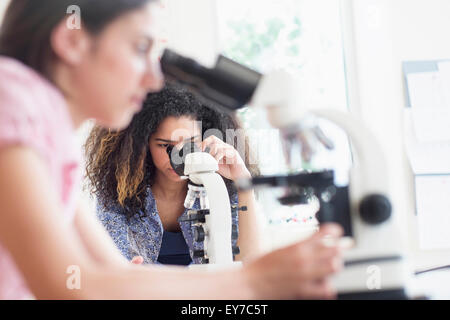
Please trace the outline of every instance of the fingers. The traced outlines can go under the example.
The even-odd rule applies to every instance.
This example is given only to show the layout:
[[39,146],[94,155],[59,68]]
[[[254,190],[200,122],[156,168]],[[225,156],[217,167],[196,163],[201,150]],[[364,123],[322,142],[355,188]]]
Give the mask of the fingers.
[[300,254],[303,260],[300,267],[302,270],[303,277],[306,279],[316,280],[325,278],[334,274],[342,270],[343,268],[343,261],[341,252],[339,248],[329,248],[323,249],[323,251],[319,253],[315,253],[314,251],[309,251],[308,248],[301,248],[308,253],[304,253]]
[[340,245],[343,232],[342,228],[338,225],[330,224],[323,227],[307,241],[318,257],[341,253],[343,249],[341,245]]
[[143,257],[141,256],[136,256],[132,258],[131,263],[134,264],[139,265],[143,263],[144,261]]
[[203,140],[202,144],[201,142],[201,147],[202,151],[205,151],[206,147],[211,147],[213,144],[224,143],[223,141],[215,136],[211,136]]
[[337,224],[325,224],[320,227],[319,231],[315,233],[309,238],[302,242],[304,245],[314,251],[316,255],[320,255],[322,253],[328,252],[330,248],[339,248],[339,240],[343,234],[343,230],[341,226]]
[[333,223],[329,223],[321,226],[318,232],[314,234],[311,238],[312,239],[320,239],[325,237],[332,238],[336,239],[342,237],[343,233],[343,230],[341,226],[337,224]]
[[[322,279],[342,270],[343,266],[342,249],[338,244],[337,240],[342,234],[342,228],[337,225],[332,224],[328,225],[325,225],[315,234],[307,240],[299,243],[293,249],[292,254],[297,256],[297,262],[303,273],[304,279],[311,279],[315,280]],[[335,241],[331,244],[323,240],[332,240]]]
[[[341,269],[342,265],[338,247],[326,247],[323,243],[318,247],[315,242],[320,242],[321,237],[316,237],[314,241],[304,241],[292,246],[286,247],[275,251],[255,262],[257,266],[256,270],[263,271],[260,278],[255,282],[259,284],[266,282],[269,286],[271,295],[277,296],[302,298],[311,299],[332,299],[336,297],[336,291],[331,282],[331,275]],[[316,248],[321,248],[321,252],[314,252]],[[339,234],[339,232],[332,234]]]
[[305,270],[306,275],[314,279],[320,279],[324,277],[332,275],[342,270],[343,268],[343,261],[341,255],[338,253],[330,253],[329,256],[317,259],[315,263],[310,265],[309,270]]
[[234,150],[234,149],[231,145],[226,143],[220,139],[215,136],[211,136],[207,138],[201,143],[201,145],[202,151],[206,151],[205,150],[208,146],[211,150],[209,151],[213,152],[213,149],[216,149],[216,151],[222,148],[230,148]]
[[210,136],[202,142],[202,151],[206,151],[209,149],[208,153],[209,153],[220,163],[225,163],[225,159],[227,164],[234,164],[233,162],[229,162],[234,160],[235,156],[235,149],[231,145],[227,144],[218,138],[214,136]]
[[225,161],[221,161],[225,158],[226,158],[226,152],[224,148],[216,148],[216,152],[213,155],[216,160],[217,161],[222,164]]

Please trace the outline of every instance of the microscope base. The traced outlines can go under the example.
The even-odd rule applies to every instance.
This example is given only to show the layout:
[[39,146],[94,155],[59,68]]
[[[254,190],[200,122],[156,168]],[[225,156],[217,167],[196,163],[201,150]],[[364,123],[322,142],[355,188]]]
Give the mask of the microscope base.
[[399,288],[400,289],[382,290],[377,290],[361,292],[353,292],[338,294],[337,299],[340,300],[409,300],[408,296],[405,289]]
[[344,269],[336,275],[333,281],[338,293],[338,299],[347,300],[367,300],[371,299],[378,300],[403,300],[408,299],[408,284],[410,280],[408,269],[404,260],[401,255],[382,255],[368,259],[356,259],[355,256],[351,259],[347,259]]

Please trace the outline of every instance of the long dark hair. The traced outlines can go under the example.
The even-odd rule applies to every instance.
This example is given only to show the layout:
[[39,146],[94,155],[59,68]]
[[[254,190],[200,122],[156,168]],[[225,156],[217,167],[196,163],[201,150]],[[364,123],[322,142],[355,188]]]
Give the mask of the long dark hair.
[[[241,128],[237,120],[231,115],[216,110],[199,101],[193,94],[178,86],[166,84],[162,91],[155,93],[149,93],[140,112],[136,114],[128,127],[120,131],[115,131],[99,127],[94,127],[85,144],[86,162],[86,175],[89,180],[91,193],[96,195],[99,204],[107,210],[117,206],[124,208],[127,216],[138,213],[143,207],[148,188],[154,183],[155,169],[149,148],[149,141],[152,134],[156,132],[161,122],[169,116],[177,117],[186,116],[194,120],[202,121],[202,136],[212,129],[221,133],[225,139],[227,130],[237,130]],[[245,142],[245,155],[242,155],[250,172],[255,176],[259,173],[256,165],[249,165],[249,159],[248,140],[244,136]],[[232,196],[237,192],[232,181],[224,179],[229,192]],[[236,149],[237,141],[231,142]]]
[[130,11],[141,8],[152,0],[37,0],[12,0],[6,10],[4,20],[0,30],[0,54],[14,58],[34,69],[46,77],[50,79],[50,65],[55,56],[50,43],[51,34],[57,25],[68,15],[67,11],[69,7],[74,5],[79,7],[81,15],[82,27],[92,34],[97,34],[116,18]]

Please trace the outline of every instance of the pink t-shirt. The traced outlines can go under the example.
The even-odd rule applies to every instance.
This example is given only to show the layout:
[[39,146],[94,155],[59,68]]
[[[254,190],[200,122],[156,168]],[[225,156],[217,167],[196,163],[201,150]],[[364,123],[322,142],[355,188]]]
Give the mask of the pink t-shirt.
[[[77,201],[81,174],[80,166],[81,160],[81,151],[76,141],[76,137],[66,103],[61,93],[48,81],[32,69],[13,59],[0,56],[0,150],[8,146],[19,145],[28,147],[36,152],[43,160],[48,169],[49,177],[54,184],[61,200],[63,213],[67,218],[67,223],[72,223]],[[18,270],[7,249],[0,244],[0,299],[24,299],[32,297],[23,278]]]

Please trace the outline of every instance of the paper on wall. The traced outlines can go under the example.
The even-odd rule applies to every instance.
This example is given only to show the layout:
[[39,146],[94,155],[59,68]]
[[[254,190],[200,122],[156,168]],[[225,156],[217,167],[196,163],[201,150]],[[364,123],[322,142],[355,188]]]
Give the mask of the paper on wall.
[[450,142],[450,108],[446,107],[436,107],[432,108],[422,107],[424,108],[416,107],[411,109],[412,113],[412,119],[414,126],[414,131],[418,142]]
[[411,73],[407,75],[407,79],[411,106],[413,108],[437,108],[448,107],[450,100],[447,102],[447,97],[444,93],[445,89],[444,78],[440,71],[434,72],[425,72]]
[[437,174],[450,172],[450,141],[439,141],[419,142],[415,131],[413,117],[413,111],[411,107],[404,110],[404,126],[405,132],[404,132],[406,151],[407,152],[411,167],[414,174]]
[[[446,61],[444,62],[439,62],[438,65],[439,72],[441,77],[443,92],[443,94],[448,104],[449,102],[450,104],[450,62]],[[447,104],[447,107],[450,107],[450,105]]]
[[416,200],[416,207],[418,218],[420,248],[426,250],[450,248],[450,175],[427,175],[425,176],[416,176],[415,180]]

